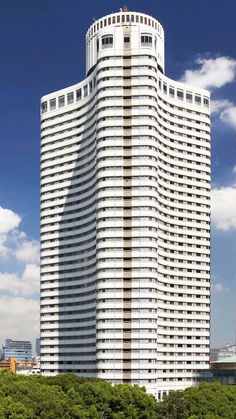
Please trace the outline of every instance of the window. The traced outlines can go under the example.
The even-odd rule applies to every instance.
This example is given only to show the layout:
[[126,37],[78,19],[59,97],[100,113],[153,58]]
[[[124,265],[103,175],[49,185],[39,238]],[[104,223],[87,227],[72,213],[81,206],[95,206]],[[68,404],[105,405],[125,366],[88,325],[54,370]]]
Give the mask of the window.
[[64,96],[60,96],[58,99],[58,105],[59,107],[63,107],[65,104],[65,96],[63,95]]
[[77,90],[76,93],[76,101],[82,100],[81,99],[82,95],[81,90],[81,88]]
[[125,35],[124,38],[124,46],[125,48],[129,48],[130,46],[130,36],[129,35]]
[[85,98],[88,94],[88,85],[86,85],[83,87],[84,96]]
[[203,98],[203,103],[205,107],[209,107],[209,102],[208,98]]
[[192,93],[188,93],[187,91],[186,96],[186,98],[187,102],[192,103]]
[[169,94],[172,98],[173,97],[175,96],[175,92],[174,88],[170,87],[169,88]]
[[105,48],[111,48],[113,45],[113,36],[111,35],[106,35],[102,37],[102,46],[103,50]]
[[201,96],[197,95],[195,95],[195,103],[199,105],[201,104]]
[[70,93],[68,93],[67,96],[67,104],[72,104],[74,101],[74,93],[72,92]]
[[177,98],[181,100],[183,100],[183,91],[181,90],[177,90]]
[[147,34],[148,35],[144,34],[142,35],[141,36],[141,46],[152,46],[152,36]]
[[50,110],[52,110],[56,109],[56,99],[54,98],[55,99],[51,99],[50,102]]
[[42,113],[43,113],[47,112],[47,102],[43,102],[41,105],[41,109]]

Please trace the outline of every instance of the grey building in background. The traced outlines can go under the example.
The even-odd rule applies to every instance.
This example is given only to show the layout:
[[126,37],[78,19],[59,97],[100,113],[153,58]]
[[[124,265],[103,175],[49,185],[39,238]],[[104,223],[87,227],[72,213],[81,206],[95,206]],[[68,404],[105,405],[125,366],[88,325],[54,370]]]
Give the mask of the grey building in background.
[[8,339],[6,339],[5,344],[4,346],[3,344],[3,357],[6,361],[10,358],[14,358],[21,361],[31,361],[32,359],[32,343],[29,341],[23,341]]
[[40,356],[40,338],[36,338],[35,343],[35,352],[36,356]]

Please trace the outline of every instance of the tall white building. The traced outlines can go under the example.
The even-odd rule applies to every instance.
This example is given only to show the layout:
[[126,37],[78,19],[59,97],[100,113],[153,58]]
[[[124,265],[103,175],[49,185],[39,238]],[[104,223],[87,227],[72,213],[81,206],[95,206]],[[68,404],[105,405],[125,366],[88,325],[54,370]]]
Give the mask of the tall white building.
[[182,389],[193,384],[196,378],[196,370],[208,369],[209,349],[210,286],[210,139],[209,92],[168,79],[164,73],[164,32],[160,23],[149,15],[134,12],[121,11],[101,18],[91,25],[86,36],[87,64],[87,76],[82,82],[43,97],[41,106],[41,367],[44,374],[71,372],[88,377],[96,376],[117,383],[123,382],[143,385],[158,398],[173,389]]

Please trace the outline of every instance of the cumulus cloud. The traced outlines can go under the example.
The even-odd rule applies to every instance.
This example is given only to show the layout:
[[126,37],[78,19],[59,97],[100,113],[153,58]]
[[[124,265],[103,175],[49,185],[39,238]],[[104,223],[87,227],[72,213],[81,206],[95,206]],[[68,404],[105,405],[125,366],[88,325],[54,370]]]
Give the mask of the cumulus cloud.
[[19,266],[21,274],[17,271],[12,273],[6,272],[0,272],[0,324],[1,336],[4,340],[7,337],[13,338],[32,339],[39,335],[39,268],[38,264],[39,260],[39,246],[38,242],[27,237],[26,233],[20,229],[21,217],[11,209],[7,209],[0,207],[0,257],[4,257],[4,264],[10,267],[12,272],[12,266]]
[[0,234],[5,234],[19,226],[21,219],[19,215],[15,213],[11,210],[0,207]]
[[4,296],[0,298],[0,319],[2,319],[1,324],[1,335],[4,339],[7,337],[15,339],[25,339],[33,341],[39,334],[39,303],[37,300],[24,298],[25,297],[10,297]]
[[236,227],[236,186],[229,186],[225,187],[217,188],[212,190],[212,221],[216,228],[220,229],[225,231],[233,228],[234,230]]
[[224,285],[220,283],[215,283],[217,284],[212,284],[212,291],[217,293],[221,293],[228,292],[229,290],[229,288],[224,286]]
[[236,105],[234,104],[230,101],[226,99],[221,99],[223,100],[212,100],[211,103],[211,112],[214,116],[214,114],[218,114],[218,118],[222,121],[228,125],[233,126],[231,127],[236,128]]
[[15,253],[17,259],[22,262],[29,263],[37,263],[39,260],[39,244],[37,241],[33,240],[23,240],[25,241],[20,241],[20,242],[17,247]]
[[211,113],[218,113],[225,110],[225,109],[229,108],[233,106],[233,103],[227,99],[224,99],[220,100],[211,100]]
[[181,79],[182,82],[201,88],[208,89],[213,90],[211,89],[219,88],[233,81],[235,77],[236,67],[236,60],[229,57],[222,56],[215,58],[202,58],[200,57],[195,60],[195,64],[199,67],[196,69],[187,69]]
[[9,273],[5,272],[0,274],[0,294],[10,296],[22,296],[26,297],[30,296],[33,297],[38,298],[39,288],[39,266],[32,264],[27,264],[22,275],[18,275],[14,273]]
[[222,120],[233,127],[236,128],[236,106],[232,105],[227,107],[221,112],[220,116],[221,120]]
[[18,227],[21,221],[21,217],[17,214],[11,210],[0,207],[0,256],[5,256],[8,254],[9,250],[6,245],[6,242],[8,238],[8,235]]
[[23,263],[39,263],[39,244],[36,240],[32,240],[28,239],[27,234],[19,229],[20,224],[22,219],[18,214],[11,210],[0,207],[0,256],[4,257],[9,256],[13,256],[19,261]]

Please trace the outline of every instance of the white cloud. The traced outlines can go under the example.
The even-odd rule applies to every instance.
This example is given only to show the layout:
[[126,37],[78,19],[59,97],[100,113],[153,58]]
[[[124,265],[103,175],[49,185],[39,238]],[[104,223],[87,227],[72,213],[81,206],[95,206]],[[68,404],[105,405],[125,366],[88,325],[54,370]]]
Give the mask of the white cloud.
[[218,229],[223,230],[236,229],[236,187],[234,186],[218,188],[212,190],[212,221]]
[[224,286],[223,284],[219,283],[215,284],[212,284],[212,288],[213,292],[220,293],[228,292],[229,290],[229,288]]
[[236,106],[232,105],[233,106],[227,107],[221,112],[220,117],[223,121],[227,123],[233,127],[236,128]]
[[219,114],[217,118],[221,120],[225,123],[233,127],[234,128],[236,128],[236,105],[226,99],[221,99],[223,100],[212,100],[211,103],[211,113],[214,114]]
[[194,70],[187,69],[181,79],[182,82],[201,88],[208,89],[220,88],[226,84],[231,82],[235,79],[236,64],[236,60],[229,57],[221,56],[221,57],[205,59],[207,58],[201,58],[201,57],[195,60],[195,63],[200,67]]
[[8,209],[3,209],[5,208],[0,207],[0,234],[5,234],[19,226],[21,219],[19,215]]
[[19,338],[32,340],[39,335],[39,277],[40,277],[38,264],[39,260],[39,245],[37,241],[29,239],[24,231],[20,230],[21,217],[12,210],[0,207],[0,256],[7,257],[4,261],[12,267],[17,261],[21,262],[21,270],[23,267],[23,273],[18,273],[0,272],[0,324],[1,336],[4,340],[7,337],[19,339]]
[[6,247],[6,243],[9,233],[10,233],[16,229],[19,225],[21,221],[21,217],[17,214],[11,210],[0,207],[0,256],[6,256],[9,252],[9,250],[7,246]]
[[14,273],[0,273],[0,291],[1,295],[14,296],[25,296],[23,297],[32,296],[38,296],[39,290],[39,279],[40,275],[38,266],[33,264],[29,264],[25,266],[24,273],[20,276]]
[[211,100],[211,113],[218,113],[225,110],[225,109],[229,108],[233,106],[232,102],[226,99],[221,99],[223,100]]
[[6,338],[21,339],[25,339],[33,341],[39,336],[39,303],[37,300],[22,298],[24,297],[9,297],[5,296],[0,298],[0,319],[2,319],[1,324],[1,336],[4,340]]
[[18,244],[18,246],[15,252],[16,257],[19,261],[27,263],[37,263],[39,260],[39,244],[37,241],[33,240],[24,240]]

